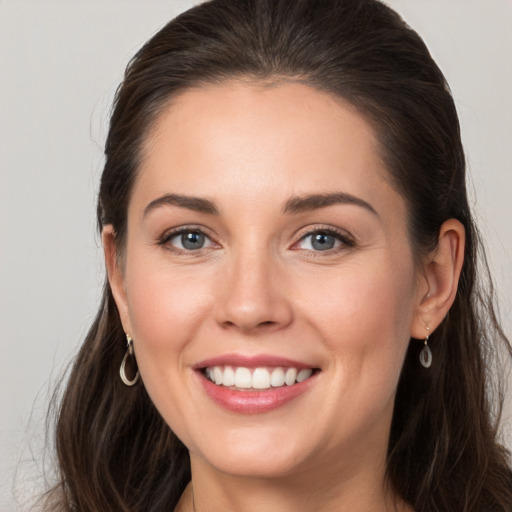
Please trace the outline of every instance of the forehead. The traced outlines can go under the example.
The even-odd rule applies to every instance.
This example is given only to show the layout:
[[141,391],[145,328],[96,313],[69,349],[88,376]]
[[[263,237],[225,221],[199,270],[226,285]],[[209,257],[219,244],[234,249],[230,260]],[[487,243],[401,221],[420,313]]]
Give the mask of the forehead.
[[[270,82],[254,82],[234,80],[220,84],[210,84],[187,90],[172,98],[157,118],[146,139],[145,154],[149,154],[156,144],[164,139],[169,140],[169,135],[177,136],[179,132],[190,140],[190,134],[202,139],[204,148],[210,141],[222,139],[234,143],[247,137],[263,142],[265,134],[273,135],[280,129],[280,135],[274,143],[286,142],[293,138],[311,139],[311,145],[318,145],[322,139],[327,146],[331,141],[341,147],[356,141],[377,150],[376,138],[371,127],[352,105],[340,98],[302,83],[290,81]],[[271,137],[266,137],[265,143],[270,148],[274,146]],[[326,141],[325,134],[330,135]]]
[[191,89],[172,99],[160,115],[146,138],[139,175],[134,192],[141,192],[150,201],[152,195],[172,192],[219,197],[224,193],[232,193],[235,186],[241,200],[257,202],[258,198],[272,196],[281,201],[280,195],[296,195],[340,189],[363,196],[369,200],[380,194],[383,186],[389,188],[387,174],[379,154],[378,145],[372,128],[356,110],[338,98],[301,83],[283,82],[268,84],[233,81],[223,84]]

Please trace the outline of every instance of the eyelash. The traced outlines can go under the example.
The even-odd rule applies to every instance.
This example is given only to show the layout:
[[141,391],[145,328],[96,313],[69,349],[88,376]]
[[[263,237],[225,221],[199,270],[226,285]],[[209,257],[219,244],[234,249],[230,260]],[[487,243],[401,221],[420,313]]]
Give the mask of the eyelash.
[[332,236],[335,240],[335,242],[339,242],[339,246],[323,251],[319,250],[303,249],[298,248],[293,250],[304,250],[310,253],[311,256],[316,257],[322,256],[323,254],[328,255],[336,254],[355,246],[355,242],[354,238],[344,231],[338,230],[331,227],[327,228],[319,226],[307,230],[306,232],[301,235],[298,241],[293,244],[292,248],[297,246],[308,238],[316,235],[320,235]]
[[184,249],[177,247],[170,243],[172,239],[188,233],[193,234],[191,233],[202,235],[208,240],[209,240],[212,246],[217,245],[210,236],[208,236],[202,228],[198,226],[183,226],[165,233],[158,242],[158,246],[163,246],[179,255],[193,256],[202,254],[204,249],[208,249],[210,247],[202,247],[196,250],[190,249]]
[[[319,226],[311,229],[301,234],[299,240],[292,245],[292,250],[303,250],[308,252],[314,257],[319,257],[324,253],[327,255],[334,254],[355,246],[355,239],[345,232],[334,229],[330,227],[326,228]],[[211,246],[220,246],[209,236],[208,236],[202,228],[198,226],[183,226],[164,234],[156,243],[160,246],[164,246],[179,255],[202,255],[204,249],[208,249],[211,247],[203,247],[196,249],[185,249],[179,248],[170,243],[172,239],[187,233],[192,233],[201,235],[210,241]],[[321,251],[323,250],[302,249],[297,246],[308,238],[318,234],[334,237],[335,241],[339,242],[339,246]]]

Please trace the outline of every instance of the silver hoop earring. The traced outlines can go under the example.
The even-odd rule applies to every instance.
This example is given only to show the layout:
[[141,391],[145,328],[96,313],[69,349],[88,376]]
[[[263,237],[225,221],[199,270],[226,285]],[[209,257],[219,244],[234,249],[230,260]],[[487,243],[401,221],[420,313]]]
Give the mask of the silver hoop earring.
[[128,386],[133,386],[137,382],[139,378],[138,368],[134,377],[131,381],[126,375],[126,363],[128,356],[132,357],[135,362],[135,358],[133,352],[133,341],[130,335],[126,334],[127,344],[127,348],[121,364],[120,371],[120,377],[123,383]]
[[431,366],[433,357],[432,354],[430,347],[428,346],[428,342],[430,335],[430,329],[427,325],[426,330],[427,328],[427,334],[424,341],[424,346],[420,353],[419,358],[421,364],[424,368],[428,368]]

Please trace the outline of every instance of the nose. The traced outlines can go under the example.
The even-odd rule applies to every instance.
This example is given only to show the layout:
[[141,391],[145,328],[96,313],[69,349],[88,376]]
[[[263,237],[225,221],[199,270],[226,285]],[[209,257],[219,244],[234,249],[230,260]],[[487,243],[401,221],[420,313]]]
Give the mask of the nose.
[[225,270],[219,277],[219,288],[216,295],[216,320],[223,328],[227,328],[247,334],[252,334],[275,331],[287,327],[293,320],[293,309],[284,284],[282,262],[274,261],[271,256],[264,251],[260,252],[238,251],[231,259]]

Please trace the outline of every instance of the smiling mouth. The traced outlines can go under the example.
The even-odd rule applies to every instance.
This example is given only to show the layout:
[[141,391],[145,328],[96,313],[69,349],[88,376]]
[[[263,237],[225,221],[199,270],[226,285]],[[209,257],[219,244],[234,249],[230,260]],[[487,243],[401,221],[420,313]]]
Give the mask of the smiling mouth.
[[201,372],[206,379],[218,386],[226,387],[232,390],[247,391],[259,391],[292,386],[307,380],[320,369],[314,368],[274,367],[263,367],[251,368],[240,366],[237,367],[225,365],[226,366],[210,366],[201,369]]

